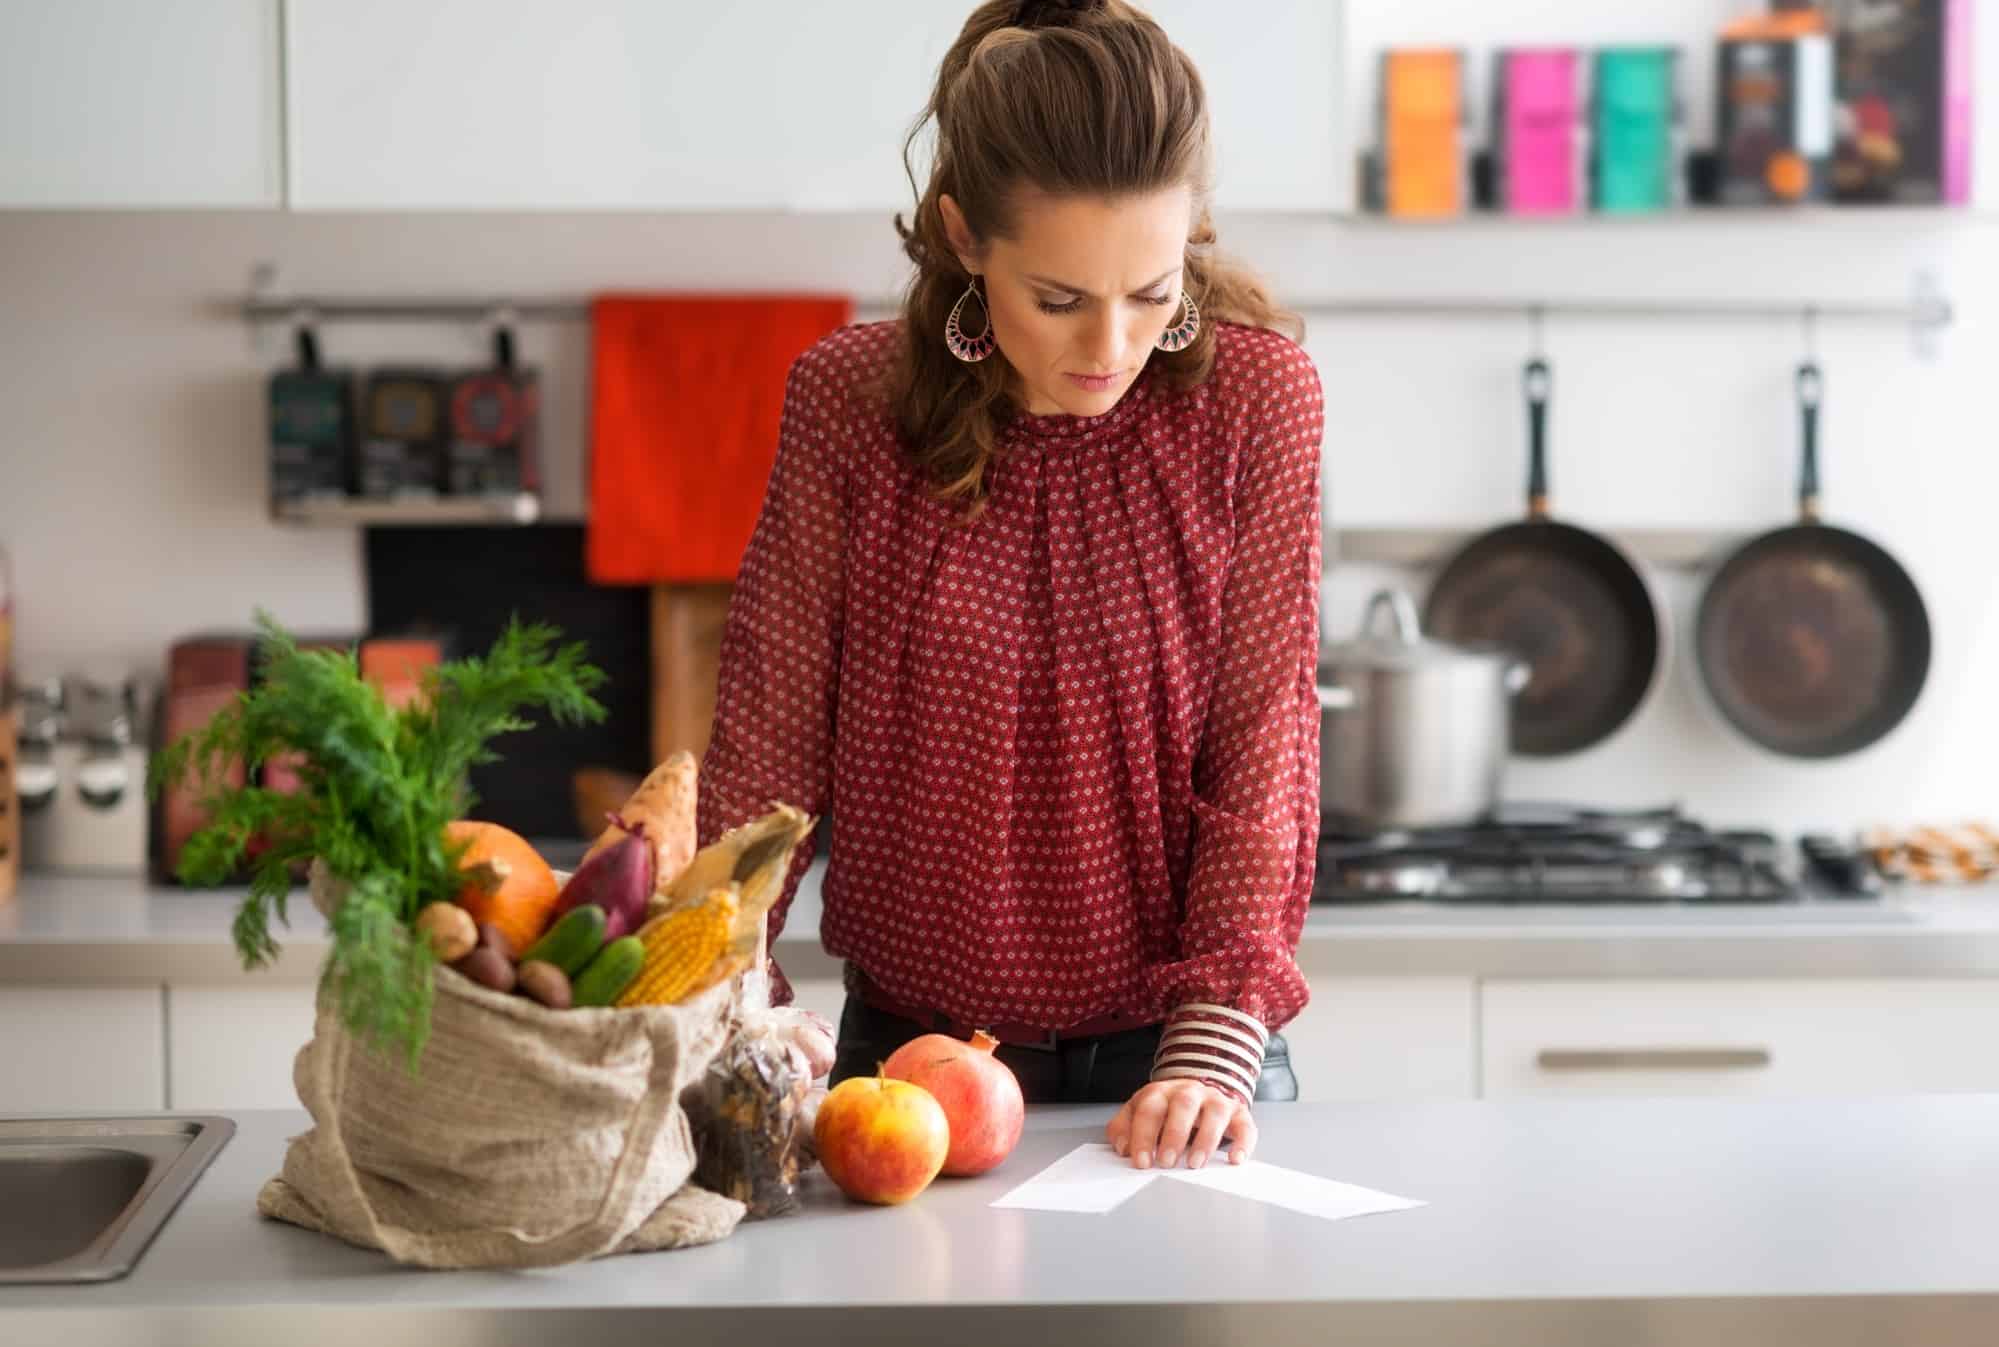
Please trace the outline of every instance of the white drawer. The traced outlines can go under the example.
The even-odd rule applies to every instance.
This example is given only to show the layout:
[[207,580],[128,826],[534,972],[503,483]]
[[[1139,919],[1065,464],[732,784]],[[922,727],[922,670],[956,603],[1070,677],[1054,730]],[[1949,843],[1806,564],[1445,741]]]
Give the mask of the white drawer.
[[173,985],[169,987],[168,1048],[170,1107],[178,1111],[230,1111],[248,1109],[295,1109],[301,1107],[292,1078],[296,1053],[312,1038],[315,1020],[315,989],[312,984],[264,982],[247,972],[242,985]]
[[1287,1042],[1303,1102],[1368,1099],[1474,1098],[1476,984],[1468,977],[1320,977],[1312,978],[1310,1004],[1280,1031]]
[[1540,1093],[1753,1093],[1798,1095],[1999,1090],[1999,980],[1983,979],[1680,980],[1487,981],[1480,992],[1482,1093],[1488,1097]]
[[161,987],[87,986],[0,986],[0,1113],[75,1111],[91,1112],[156,1111],[165,1107]]

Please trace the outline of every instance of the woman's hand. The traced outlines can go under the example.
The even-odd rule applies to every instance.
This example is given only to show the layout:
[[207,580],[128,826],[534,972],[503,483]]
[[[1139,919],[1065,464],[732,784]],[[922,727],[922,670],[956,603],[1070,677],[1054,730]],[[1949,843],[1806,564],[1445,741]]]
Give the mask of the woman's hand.
[[1257,1129],[1248,1106],[1231,1093],[1198,1080],[1177,1079],[1147,1083],[1129,1100],[1107,1126],[1107,1138],[1117,1155],[1129,1157],[1136,1168],[1173,1167],[1182,1162],[1196,1170],[1206,1165],[1225,1136],[1231,1141],[1230,1163],[1247,1162],[1257,1142]]

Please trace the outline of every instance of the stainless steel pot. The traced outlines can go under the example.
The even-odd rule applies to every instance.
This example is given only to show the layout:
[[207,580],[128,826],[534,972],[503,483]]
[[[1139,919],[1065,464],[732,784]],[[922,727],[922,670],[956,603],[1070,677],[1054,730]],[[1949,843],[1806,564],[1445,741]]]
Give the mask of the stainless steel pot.
[[[1508,749],[1511,696],[1527,683],[1530,668],[1504,652],[1472,649],[1424,638],[1413,600],[1398,590],[1383,590],[1372,597],[1356,638],[1323,651],[1318,668],[1322,817],[1343,828],[1370,831],[1463,824],[1486,814],[1499,802]],[[1392,620],[1389,631],[1378,631],[1384,613]]]

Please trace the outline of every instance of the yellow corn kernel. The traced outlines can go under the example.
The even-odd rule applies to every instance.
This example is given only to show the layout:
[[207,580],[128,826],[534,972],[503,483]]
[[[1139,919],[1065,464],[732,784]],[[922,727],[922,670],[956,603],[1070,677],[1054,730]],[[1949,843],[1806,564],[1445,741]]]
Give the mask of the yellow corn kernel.
[[652,919],[637,934],[646,952],[641,972],[615,1002],[619,1006],[676,1004],[704,985],[714,985],[705,979],[718,959],[726,955],[741,899],[735,885],[713,889],[702,902]]

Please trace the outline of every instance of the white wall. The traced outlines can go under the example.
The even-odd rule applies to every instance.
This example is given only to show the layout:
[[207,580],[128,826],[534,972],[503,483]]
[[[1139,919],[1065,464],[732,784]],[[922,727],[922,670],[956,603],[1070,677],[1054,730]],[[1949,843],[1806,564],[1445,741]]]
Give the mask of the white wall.
[[[26,673],[102,661],[156,664],[167,640],[196,628],[241,625],[259,603],[293,626],[351,627],[364,620],[356,535],[274,527],[264,516],[262,376],[288,355],[277,331],[257,340],[229,311],[257,262],[276,262],[288,288],[335,293],[577,295],[608,287],[893,289],[902,273],[888,221],[875,217],[507,213],[317,216],[254,212],[0,213],[0,541],[13,555],[20,590],[18,646]],[[1519,764],[1512,793],[1639,804],[1676,798],[1721,822],[1802,828],[1999,814],[1998,622],[1993,521],[1999,489],[1988,386],[1999,363],[1993,217],[1909,212],[1545,224],[1492,221],[1416,229],[1288,215],[1222,220],[1223,236],[1295,300],[1341,295],[1626,298],[1651,295],[1814,299],[1899,298],[1928,270],[1956,301],[1961,319],[1928,362],[1899,330],[1824,324],[1818,342],[1827,373],[1826,500],[1830,517],[1870,533],[1903,557],[1929,595],[1937,637],[1933,682],[1913,718],[1888,742],[1839,764],[1795,765],[1752,752],[1701,714],[1683,655],[1653,706],[1613,741],[1567,762]],[[1545,338],[1557,372],[1553,451],[1557,511],[1584,524],[1761,528],[1789,512],[1795,439],[1788,380],[1801,343],[1794,325],[1550,321]],[[1336,526],[1494,523],[1518,510],[1523,456],[1517,381],[1525,323],[1341,319],[1307,312],[1328,398],[1328,518]],[[1725,0],[1652,0],[1611,23],[1599,5],[1559,0],[1528,10],[1437,0],[1384,3],[1352,6],[1350,69],[1376,44],[1454,34],[1482,46],[1501,36],[1692,39],[1737,6]],[[547,371],[547,451],[555,517],[580,515],[587,345],[580,323],[525,327],[521,354]],[[475,325],[330,327],[322,338],[330,360],[479,359],[486,335]],[[1372,586],[1388,577],[1370,568],[1336,564],[1328,588],[1329,637],[1344,634]],[[1696,594],[1692,576],[1661,578],[1681,620]],[[1999,124],[1982,138],[1999,162]]]

